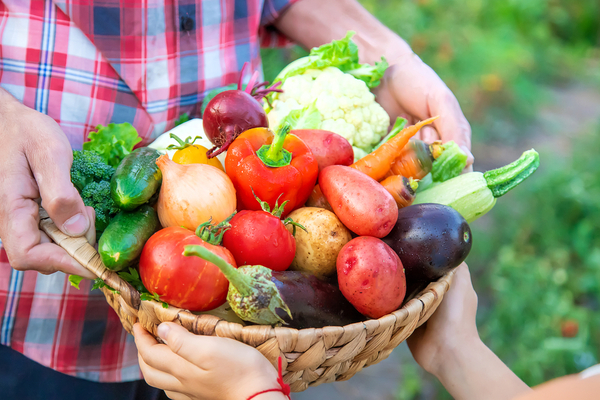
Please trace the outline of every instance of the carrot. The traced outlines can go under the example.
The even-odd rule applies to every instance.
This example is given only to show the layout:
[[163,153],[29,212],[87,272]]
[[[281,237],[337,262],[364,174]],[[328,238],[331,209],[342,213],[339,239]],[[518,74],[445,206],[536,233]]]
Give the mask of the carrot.
[[378,181],[383,178],[390,169],[392,162],[399,156],[400,152],[408,142],[410,138],[418,132],[422,126],[432,123],[438,116],[419,122],[414,125],[405,128],[395,136],[375,150],[363,158],[349,166],[366,174],[372,178]]
[[421,179],[432,170],[433,161],[444,151],[439,141],[429,145],[420,140],[416,139],[409,142],[402,150],[399,155],[394,161],[391,166],[389,174],[398,175],[416,179]]
[[402,208],[411,205],[415,198],[415,192],[419,184],[414,179],[405,177],[398,175],[394,175],[382,180],[381,184],[393,197],[397,204],[398,208]]

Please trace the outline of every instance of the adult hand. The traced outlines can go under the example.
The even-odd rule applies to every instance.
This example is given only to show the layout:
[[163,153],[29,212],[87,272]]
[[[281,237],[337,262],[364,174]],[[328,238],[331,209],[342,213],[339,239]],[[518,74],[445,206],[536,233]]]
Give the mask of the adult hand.
[[471,153],[471,128],[463,113],[455,96],[434,71],[412,52],[406,52],[395,60],[388,60],[391,64],[384,77],[380,86],[374,90],[378,101],[392,118],[392,123],[398,115],[407,118],[411,124],[434,116],[440,116],[432,125],[421,128],[417,136],[429,143],[439,139],[445,142],[452,140],[459,145],[468,156],[467,166],[471,167],[474,159]]
[[70,179],[70,169],[72,161],[72,150],[66,137],[56,122],[49,117],[23,105],[0,88],[0,172],[0,236],[11,266],[18,270],[35,270],[45,274],[61,271],[93,279],[94,275],[82,266],[63,249],[53,243],[39,228],[39,201],[60,230],[70,236],[86,236],[89,242],[95,242],[94,211],[92,207],[86,207]]
[[428,321],[411,335],[407,340],[409,348],[418,364],[427,371],[435,375],[444,361],[448,359],[448,354],[466,347],[480,341],[476,325],[477,296],[472,285],[469,271],[466,264],[462,263],[456,270],[453,282],[438,308]]
[[[134,335],[139,354],[139,364],[145,379],[149,385],[165,390],[170,398],[176,400],[216,399],[223,400],[243,400],[261,391],[280,387],[277,381],[277,372],[269,362],[258,350],[232,339],[209,336],[194,335],[176,323],[162,323],[158,328],[158,335],[168,344],[160,344],[138,324],[134,325]],[[254,398],[258,400],[280,400],[286,398],[281,392],[269,392]]]

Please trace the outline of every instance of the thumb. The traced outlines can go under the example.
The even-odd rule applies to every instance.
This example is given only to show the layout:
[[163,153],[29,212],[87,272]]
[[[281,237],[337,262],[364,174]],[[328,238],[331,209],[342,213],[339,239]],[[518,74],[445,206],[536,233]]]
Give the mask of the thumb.
[[70,172],[72,161],[72,150],[62,131],[60,135],[52,135],[44,141],[40,140],[37,145],[27,151],[27,158],[32,172],[37,183],[42,201],[42,205],[58,228],[64,233],[70,236],[83,236],[91,226],[88,212],[79,194],[70,179]]
[[190,362],[199,366],[198,361],[204,358],[202,355],[204,352],[203,345],[206,340],[211,338],[193,334],[183,327],[175,323],[165,323],[160,324],[157,329],[157,334],[173,352]]

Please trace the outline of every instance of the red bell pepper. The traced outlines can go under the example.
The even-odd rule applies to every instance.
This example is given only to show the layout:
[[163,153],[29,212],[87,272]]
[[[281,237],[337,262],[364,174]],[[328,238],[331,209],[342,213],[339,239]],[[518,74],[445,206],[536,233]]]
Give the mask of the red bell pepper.
[[291,127],[285,125],[275,136],[268,128],[255,128],[245,131],[229,146],[225,163],[227,172],[236,190],[238,210],[261,210],[261,204],[256,200],[256,196],[267,203],[273,210],[277,201],[281,204],[287,201],[282,216],[283,218],[292,211],[304,205],[315,185],[318,175],[318,163],[308,147],[300,138],[288,133]]

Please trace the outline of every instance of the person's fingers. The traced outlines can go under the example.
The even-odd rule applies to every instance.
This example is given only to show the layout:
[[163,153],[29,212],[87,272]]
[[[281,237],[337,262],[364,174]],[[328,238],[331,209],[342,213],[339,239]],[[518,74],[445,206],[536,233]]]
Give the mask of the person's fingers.
[[440,137],[436,129],[430,126],[425,126],[420,130],[421,136],[421,140],[425,142],[426,143],[430,144],[437,140],[440,140]]
[[139,327],[134,330],[135,341],[140,356],[146,364],[156,369],[176,376],[179,372],[200,367],[188,361],[179,354],[173,351],[166,345],[158,343],[154,337]]
[[457,100],[450,90],[445,87],[442,89],[436,90],[430,93],[427,100],[430,116],[440,116],[433,124],[443,142],[453,141],[463,149],[468,156],[467,165],[471,165],[474,159],[471,150],[471,127],[463,113]]
[[86,205],[86,210],[90,223],[90,227],[86,233],[86,238],[89,244],[93,246],[95,245],[96,241],[95,218],[95,211],[93,207],[87,207]]
[[[170,349],[175,353],[192,364],[204,369],[210,368],[211,363],[206,363],[211,361],[213,348],[219,347],[219,342],[227,339],[205,336],[194,335],[178,324],[172,323],[161,323],[157,330],[158,336],[163,339]],[[219,355],[223,356],[223,352]]]
[[59,271],[82,276],[89,279],[95,279],[95,275],[86,269],[68,254],[65,250],[54,244],[50,240],[44,233],[39,230],[39,208],[35,201],[27,199],[7,205],[11,216],[5,223],[2,240],[11,266],[17,270],[36,270],[47,275]]
[[70,179],[70,172],[72,161],[72,151],[68,141],[56,123],[48,117],[48,124],[43,128],[38,128],[38,140],[31,142],[25,149],[28,162],[38,187],[42,201],[42,205],[56,225],[64,233],[71,236],[84,236],[90,227],[89,215],[79,194]]
[[148,365],[144,360],[141,355],[138,355],[138,360],[140,368],[144,379],[150,386],[163,390],[175,391],[179,391],[183,390],[183,386],[181,382],[174,376],[170,374],[156,369]]

